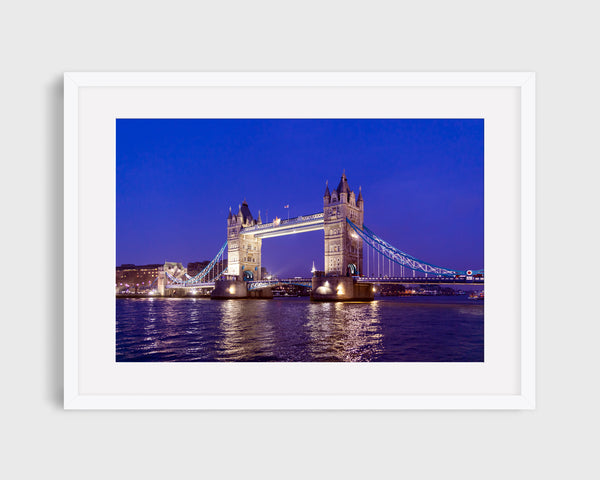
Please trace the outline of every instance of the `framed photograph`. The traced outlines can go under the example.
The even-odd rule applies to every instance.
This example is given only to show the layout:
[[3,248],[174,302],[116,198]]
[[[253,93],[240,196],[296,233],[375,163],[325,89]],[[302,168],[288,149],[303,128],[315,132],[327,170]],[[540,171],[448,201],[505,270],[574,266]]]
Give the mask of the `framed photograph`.
[[513,73],[65,73],[65,164],[64,407],[70,409],[535,409],[535,74]]

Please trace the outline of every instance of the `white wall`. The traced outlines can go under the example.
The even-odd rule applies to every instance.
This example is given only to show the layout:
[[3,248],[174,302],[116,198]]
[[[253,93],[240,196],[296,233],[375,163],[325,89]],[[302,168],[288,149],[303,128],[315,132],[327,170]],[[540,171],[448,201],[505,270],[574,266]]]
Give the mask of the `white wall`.
[[[277,1],[218,2],[66,1],[3,3],[0,33],[2,76],[0,127],[2,152],[2,263],[8,267],[0,278],[3,293],[1,451],[0,472],[4,478],[219,478],[269,477],[274,478],[376,478],[382,476],[400,478],[590,478],[597,475],[598,402],[597,343],[600,336],[598,307],[593,304],[599,284],[589,270],[598,267],[598,147],[599,76],[597,16],[588,2],[462,1],[365,2]],[[63,412],[62,407],[62,269],[62,71],[108,71],[215,70],[274,70],[535,71],[538,75],[538,407],[534,412],[248,412]],[[26,283],[21,280],[23,263],[33,272]],[[570,279],[552,277],[568,270],[573,274]]]

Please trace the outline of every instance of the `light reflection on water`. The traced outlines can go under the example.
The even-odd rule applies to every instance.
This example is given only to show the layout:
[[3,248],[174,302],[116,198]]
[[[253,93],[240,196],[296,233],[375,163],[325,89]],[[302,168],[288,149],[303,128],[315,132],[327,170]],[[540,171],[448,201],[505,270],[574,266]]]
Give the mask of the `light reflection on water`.
[[309,344],[310,353],[315,361],[369,361],[381,352],[381,330],[378,307],[378,302],[366,303],[313,303],[309,304],[306,326],[311,340]]
[[220,323],[222,338],[218,345],[218,351],[217,360],[235,361],[254,360],[252,361],[278,360],[274,356],[274,350],[275,344],[273,327],[267,311],[268,300],[254,300],[250,301],[230,300],[224,300],[219,303]]
[[483,304],[452,297],[418,299],[387,298],[368,303],[314,303],[305,298],[260,300],[160,299],[117,299],[117,361],[314,361],[324,362],[415,361],[483,361]]

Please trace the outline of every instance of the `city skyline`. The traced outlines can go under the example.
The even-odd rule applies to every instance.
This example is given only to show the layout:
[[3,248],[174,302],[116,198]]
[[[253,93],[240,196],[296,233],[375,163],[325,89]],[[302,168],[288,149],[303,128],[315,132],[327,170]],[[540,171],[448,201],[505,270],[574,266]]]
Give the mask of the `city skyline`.
[[[326,180],[335,189],[344,170],[350,186],[356,193],[361,186],[365,202],[365,224],[388,242],[407,253],[430,263],[459,270],[483,268],[483,191],[484,123],[482,119],[407,120],[369,119],[261,120],[206,119],[182,120],[158,119],[117,119],[117,264],[148,264],[172,261],[186,264],[212,258],[226,239],[226,221],[230,206],[235,214],[245,199],[254,217],[260,214],[263,221],[322,212]],[[314,261],[318,269],[323,268],[323,232],[310,232],[264,240],[262,263],[270,272],[281,275],[307,275]]]

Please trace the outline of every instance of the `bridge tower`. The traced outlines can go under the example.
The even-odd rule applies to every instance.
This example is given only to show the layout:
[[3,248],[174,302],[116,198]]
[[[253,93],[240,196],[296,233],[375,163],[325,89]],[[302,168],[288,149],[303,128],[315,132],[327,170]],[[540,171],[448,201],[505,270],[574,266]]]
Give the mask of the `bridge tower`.
[[238,214],[233,215],[230,209],[227,221],[228,261],[228,275],[238,275],[240,280],[246,279],[261,280],[261,257],[262,239],[249,235],[244,235],[240,233],[242,228],[262,224],[259,211],[258,219],[254,219],[247,204],[246,199],[239,206]]
[[346,217],[359,227],[363,228],[364,212],[364,202],[360,187],[358,197],[350,188],[344,171],[337,188],[330,192],[327,184],[323,199],[324,209],[325,273],[336,273],[340,275],[363,273],[363,241],[346,222]]

